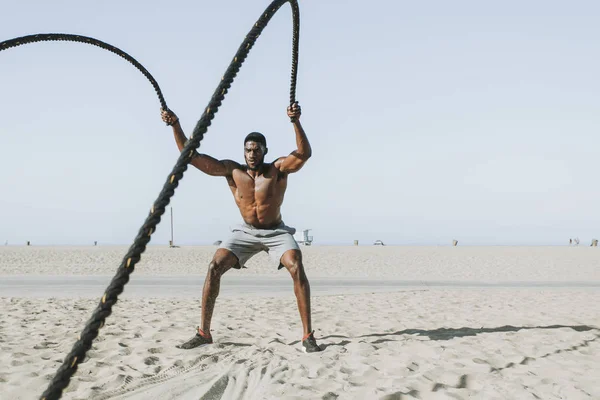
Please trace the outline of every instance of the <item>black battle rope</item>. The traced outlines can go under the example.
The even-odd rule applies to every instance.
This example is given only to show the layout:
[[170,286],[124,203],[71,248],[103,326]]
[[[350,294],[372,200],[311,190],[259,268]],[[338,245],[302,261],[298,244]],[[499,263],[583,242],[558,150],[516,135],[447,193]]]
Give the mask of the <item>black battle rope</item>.
[[[201,141],[247,55],[261,33],[276,12],[288,1],[291,5],[293,17],[293,57],[290,94],[290,105],[295,104],[298,55],[299,11],[297,0],[274,0],[264,12],[247,35],[235,55],[187,142],[144,223],[121,263],[95,310],[83,329],[69,354],[65,358],[45,392],[41,395],[41,400],[59,400],[63,391],[69,384],[71,378],[77,370],[78,364],[84,361],[87,352],[112,311],[112,307],[128,282],[129,278],[146,247],[167,206],[186,170],[189,163]],[[151,80],[160,97],[163,108],[168,109],[155,82],[143,67],[114,47],[105,44],[101,46],[129,60]],[[67,35],[40,35],[37,40],[64,40],[74,37]],[[0,43],[0,50],[19,45],[15,40]],[[88,41],[85,37],[84,42],[98,45],[98,41]]]
[[77,35],[57,33],[51,33],[47,34],[37,34],[20,37],[1,42],[0,45],[0,51],[27,44],[44,41],[68,41],[84,43],[94,45],[109,51],[125,59],[138,69],[150,82],[154,88],[158,96],[162,109],[168,109],[165,100],[158,84],[152,76],[141,64],[128,54],[120,49],[111,45],[96,39],[89,37]]

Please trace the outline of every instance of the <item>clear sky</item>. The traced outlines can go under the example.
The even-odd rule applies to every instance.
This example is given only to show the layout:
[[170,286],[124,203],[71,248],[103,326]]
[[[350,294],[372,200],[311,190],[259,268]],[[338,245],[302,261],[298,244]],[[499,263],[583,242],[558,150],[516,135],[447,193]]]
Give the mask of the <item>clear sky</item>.
[[[378,239],[390,244],[450,244],[453,238],[466,245],[563,244],[578,236],[585,245],[600,235],[600,100],[599,3],[594,1],[413,1],[301,0],[300,59],[297,96],[303,110],[302,121],[313,148],[313,157],[299,173],[291,176],[282,212],[286,223],[300,229],[312,228],[316,244],[369,244]],[[179,154],[170,129],[160,120],[159,103],[149,82],[126,61],[102,49],[81,44],[45,42],[0,52],[0,241],[18,245],[30,240],[35,244],[131,244]],[[177,113],[187,134],[192,130],[240,43],[270,1],[40,1],[4,2],[0,16],[0,41],[35,33],[61,32],[91,36],[123,49],[142,63],[158,81],[171,109]],[[269,147],[268,161],[291,152],[295,145],[293,130],[285,111],[288,100],[291,51],[291,12],[287,4],[275,16],[249,55],[198,151],[217,157],[243,161],[243,137],[252,130],[265,133]],[[206,244],[227,237],[230,226],[242,220],[224,178],[210,177],[191,167],[172,198],[177,244]],[[167,213],[150,244],[166,244],[171,236]]]

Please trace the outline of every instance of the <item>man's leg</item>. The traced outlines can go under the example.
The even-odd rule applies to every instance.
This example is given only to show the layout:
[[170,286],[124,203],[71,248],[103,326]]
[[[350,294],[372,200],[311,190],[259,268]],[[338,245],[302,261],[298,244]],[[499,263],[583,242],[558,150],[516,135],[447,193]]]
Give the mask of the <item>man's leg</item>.
[[219,293],[221,276],[236,264],[238,261],[237,257],[230,251],[226,249],[221,248],[216,251],[213,259],[209,265],[203,289],[201,315],[201,324],[200,328],[205,334],[210,334],[210,327],[215,303]]
[[289,272],[293,280],[294,288],[294,292],[297,299],[297,303],[303,327],[303,336],[305,336],[312,332],[311,319],[310,296],[310,287],[309,282],[305,273],[302,261],[302,254],[300,250],[287,250],[281,258],[281,264],[284,265]]
[[301,250],[293,249],[285,252],[281,258],[281,262],[287,269],[292,277],[294,286],[294,292],[297,299],[297,303],[303,327],[303,334],[302,345],[305,352],[317,352],[322,350],[317,344],[313,334],[311,323],[310,292],[310,286],[303,267]]
[[238,262],[238,258],[230,251],[220,247],[216,252],[209,266],[203,289],[202,297],[201,322],[200,329],[193,338],[181,345],[176,347],[186,349],[191,349],[206,344],[212,343],[212,337],[210,333],[210,326],[216,299],[219,293],[221,276]]

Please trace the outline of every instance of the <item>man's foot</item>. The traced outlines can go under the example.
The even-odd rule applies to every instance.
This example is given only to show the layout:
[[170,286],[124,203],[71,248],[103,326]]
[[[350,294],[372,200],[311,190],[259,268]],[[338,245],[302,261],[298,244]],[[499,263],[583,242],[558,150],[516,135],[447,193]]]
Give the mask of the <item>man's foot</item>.
[[303,351],[307,353],[318,352],[322,351],[322,350],[318,345],[314,337],[314,331],[313,331],[303,338],[302,343]]
[[213,343],[212,336],[209,334],[211,333],[205,334],[198,326],[196,335],[192,338],[186,342],[180,345],[175,346],[181,349],[191,349],[196,347]]

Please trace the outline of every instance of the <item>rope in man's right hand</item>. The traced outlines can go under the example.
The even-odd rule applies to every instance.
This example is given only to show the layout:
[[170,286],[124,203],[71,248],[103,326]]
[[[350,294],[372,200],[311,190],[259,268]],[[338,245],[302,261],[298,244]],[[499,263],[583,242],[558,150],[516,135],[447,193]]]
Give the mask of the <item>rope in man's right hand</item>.
[[169,126],[171,126],[179,121],[179,119],[171,110],[167,110],[161,109],[161,116],[163,121]]

